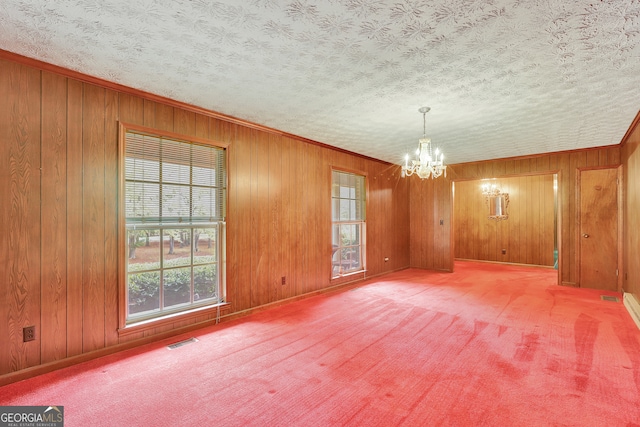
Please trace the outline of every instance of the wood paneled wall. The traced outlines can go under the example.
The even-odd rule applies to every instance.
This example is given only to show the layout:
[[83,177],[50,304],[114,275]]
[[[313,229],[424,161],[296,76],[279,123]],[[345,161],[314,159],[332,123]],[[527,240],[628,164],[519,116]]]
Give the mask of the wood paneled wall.
[[[331,280],[331,243],[330,188],[332,167],[365,173],[368,181],[366,260],[368,277],[408,267],[409,258],[409,196],[409,183],[400,178],[399,167],[247,124],[173,102],[167,102],[140,93],[73,77],[73,73],[44,71],[40,67],[0,57],[0,231],[3,243],[0,247],[0,385],[10,374],[80,355],[90,354],[208,320],[205,316],[119,337],[118,332],[118,279],[117,134],[120,121],[229,143],[229,180],[227,230],[227,293],[231,314],[336,286]],[[22,327],[36,325],[36,341],[23,343]],[[281,284],[281,276],[286,276],[286,285]]]
[[[439,193],[435,198],[428,195],[436,188],[445,191],[452,181],[477,180],[522,175],[558,173],[558,202],[560,214],[560,224],[559,271],[561,284],[577,287],[578,268],[576,261],[577,250],[576,203],[576,182],[577,170],[582,167],[617,166],[621,164],[620,145],[548,154],[527,157],[502,159],[451,165],[447,168],[448,178],[435,180],[413,180],[410,186],[411,208],[411,267],[435,268],[435,264],[428,261],[429,257],[445,257],[441,270],[450,270],[454,268],[452,239],[442,233],[436,218],[443,219],[445,226],[452,221],[451,214],[452,199]],[[443,235],[442,239],[438,238],[430,238],[432,234]],[[454,236],[456,231],[452,228]]]
[[640,200],[640,112],[639,112],[626,135],[623,141],[622,152],[624,179],[624,227],[623,256],[624,261],[623,290],[634,295],[636,299],[640,304],[640,263],[638,259],[640,252]]
[[[455,182],[454,203],[455,258],[548,266],[554,266],[554,244],[555,204],[553,174],[497,178],[490,181],[471,180]],[[483,183],[495,184],[502,192],[509,194],[508,219],[498,221],[488,219],[488,207],[480,188]]]
[[437,179],[421,179],[416,176],[406,177],[410,182],[410,246],[410,266],[416,268],[449,271],[453,270],[452,220],[452,203],[453,203],[451,182],[449,178],[441,177]]

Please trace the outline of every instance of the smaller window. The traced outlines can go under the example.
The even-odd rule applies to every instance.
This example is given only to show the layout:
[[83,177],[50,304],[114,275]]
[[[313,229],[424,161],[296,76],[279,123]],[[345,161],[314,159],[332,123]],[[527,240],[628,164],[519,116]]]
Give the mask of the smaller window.
[[364,270],[364,240],[366,212],[365,183],[365,176],[333,170],[332,176],[332,277],[335,277]]

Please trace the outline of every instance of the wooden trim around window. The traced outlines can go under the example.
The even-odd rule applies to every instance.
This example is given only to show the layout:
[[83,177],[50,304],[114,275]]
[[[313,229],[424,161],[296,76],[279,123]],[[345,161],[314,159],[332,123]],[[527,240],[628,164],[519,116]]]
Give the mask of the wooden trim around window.
[[[125,148],[126,132],[130,130],[148,134],[153,136],[170,138],[188,143],[194,143],[208,145],[228,149],[229,144],[205,138],[195,137],[123,122],[119,122],[118,139],[118,263],[118,335],[122,337],[138,332],[142,332],[180,321],[189,321],[197,317],[208,316],[214,316],[220,309],[220,315],[229,313],[230,306],[224,302],[220,305],[195,308],[185,311],[155,318],[128,325],[126,317],[127,298],[125,289],[126,283],[126,230],[125,193]],[[229,164],[229,156],[227,151],[225,166],[228,174]],[[228,190],[225,203],[228,207]],[[221,253],[221,258],[225,257]]]
[[118,335],[121,337],[161,327],[168,325],[172,325],[177,322],[189,321],[205,316],[209,316],[212,320],[217,318],[218,310],[221,317],[229,314],[231,307],[229,303],[224,303],[214,306],[207,306],[193,309],[188,311],[171,314],[162,317],[154,318],[118,328]]

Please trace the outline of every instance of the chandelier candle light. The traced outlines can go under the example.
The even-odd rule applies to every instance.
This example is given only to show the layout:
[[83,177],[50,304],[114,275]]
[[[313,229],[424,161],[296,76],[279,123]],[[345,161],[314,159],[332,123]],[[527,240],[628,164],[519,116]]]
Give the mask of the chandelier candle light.
[[431,140],[426,134],[426,113],[430,111],[430,107],[421,107],[418,111],[423,114],[423,137],[419,139],[419,146],[416,152],[417,159],[412,159],[409,165],[409,153],[405,157],[405,164],[402,168],[402,172],[403,176],[412,176],[415,172],[420,178],[425,179],[430,177],[437,178],[443,174],[446,178],[446,167],[443,162],[444,155],[440,152],[438,148],[435,149],[435,157],[432,151]]

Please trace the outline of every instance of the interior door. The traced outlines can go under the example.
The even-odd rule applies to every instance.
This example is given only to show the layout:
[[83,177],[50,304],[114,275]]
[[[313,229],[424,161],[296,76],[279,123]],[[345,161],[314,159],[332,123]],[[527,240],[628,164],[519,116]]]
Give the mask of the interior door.
[[580,287],[617,291],[618,247],[618,168],[580,170],[580,212],[579,219]]

